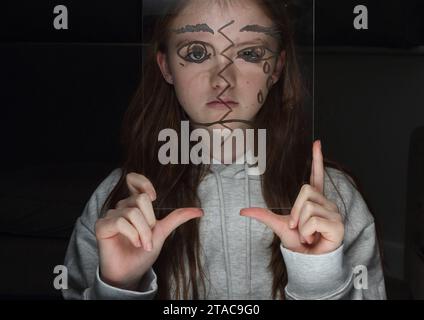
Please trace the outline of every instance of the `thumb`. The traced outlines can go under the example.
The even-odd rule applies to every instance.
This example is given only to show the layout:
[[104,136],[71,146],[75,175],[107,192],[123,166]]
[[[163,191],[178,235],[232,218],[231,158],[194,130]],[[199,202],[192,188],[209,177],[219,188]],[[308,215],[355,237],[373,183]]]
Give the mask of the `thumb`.
[[287,216],[279,215],[274,213],[268,209],[264,208],[257,208],[254,207],[250,208],[245,208],[240,211],[240,215],[250,217],[255,219],[263,223],[268,226],[271,230],[281,238],[281,233],[282,235],[283,230],[288,229],[288,225],[289,217]]
[[157,225],[159,225],[162,232],[163,241],[177,228],[182,224],[194,218],[197,218],[203,216],[203,210],[199,208],[179,208],[169,213],[166,217],[159,221],[157,221]]

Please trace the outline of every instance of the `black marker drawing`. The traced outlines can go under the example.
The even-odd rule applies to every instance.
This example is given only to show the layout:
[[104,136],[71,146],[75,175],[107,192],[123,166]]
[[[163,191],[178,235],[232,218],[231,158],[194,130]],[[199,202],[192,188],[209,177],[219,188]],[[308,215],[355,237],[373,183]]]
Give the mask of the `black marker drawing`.
[[[236,21],[232,20],[231,22],[225,25],[218,30],[218,34],[219,33],[231,43],[228,47],[221,52],[222,56],[229,60],[229,64],[226,65],[218,74],[218,76],[222,78],[227,84],[226,88],[217,96],[217,99],[226,105],[229,110],[220,120],[221,121],[223,120],[233,111],[231,107],[222,100],[221,97],[231,86],[231,83],[223,76],[222,75],[225,70],[233,64],[234,64],[234,62],[231,58],[226,55],[225,56],[225,52],[232,48],[235,45],[233,41],[222,32],[222,30],[233,24]],[[232,129],[228,127],[224,124],[221,124],[225,127],[231,130]]]
[[187,25],[181,28],[172,30],[173,31],[178,34],[181,34],[189,32],[207,32],[213,34],[214,34],[214,32],[207,24],[203,23],[204,24],[188,25]]
[[262,104],[264,100],[263,95],[263,94],[262,90],[260,90],[257,96],[257,97],[259,104]]
[[[234,19],[217,30],[230,44],[219,54],[229,61],[221,71],[217,75],[224,80],[227,85],[219,94],[217,100],[224,104],[229,109],[218,121],[207,123],[192,122],[195,126],[208,127],[216,124],[220,124],[229,130],[234,131],[225,123],[234,122],[239,122],[247,124],[251,127],[254,127],[252,121],[237,119],[229,119],[229,115],[233,112],[233,108],[220,98],[225,94],[232,84],[222,74],[235,62],[225,53],[236,45],[223,31],[226,28],[235,23]],[[262,45],[246,48],[238,52],[236,58],[240,58],[248,62],[257,63],[264,61],[263,71],[268,77],[266,83],[266,87],[269,92],[273,84],[273,80],[271,76],[271,65],[267,60],[275,58],[277,53]],[[212,54],[216,56],[216,51],[210,44],[200,41],[195,41],[184,44],[178,48],[178,53],[179,57],[188,62],[198,63],[202,63],[210,58]],[[263,33],[267,35],[278,39],[280,31],[273,27],[267,27],[253,24],[243,27],[239,32],[252,32]],[[204,24],[188,25],[178,29],[172,30],[178,34],[189,32],[208,32],[214,34],[214,32],[207,24],[203,23]],[[257,95],[258,103],[263,104],[264,100],[264,94],[261,89]],[[268,57],[266,55],[267,51],[272,54]],[[208,52],[208,48],[211,48],[212,53]],[[181,62],[180,65],[185,66]]]
[[271,67],[268,62],[265,62],[263,70],[265,74],[267,74],[270,76],[268,76],[266,84],[267,90],[269,91],[272,87],[274,83],[274,82],[271,75],[269,75],[271,73]]
[[186,43],[179,47],[177,51],[178,56],[182,59],[188,62],[201,63],[210,58],[212,54],[208,50],[208,46],[212,50],[214,57],[216,54],[215,49],[207,43],[200,41],[191,41],[193,42]]
[[271,70],[271,66],[270,65],[267,61],[264,63],[263,70],[265,74],[269,74]]
[[252,121],[236,119],[226,119],[233,110],[225,101],[221,99],[225,92],[231,87],[231,83],[223,76],[224,71],[231,66],[235,62],[224,53],[229,50],[235,46],[235,44],[226,34],[222,32],[223,30],[231,25],[236,21],[233,20],[222,27],[218,31],[225,39],[229,41],[230,45],[223,50],[220,54],[221,55],[226,58],[229,62],[217,75],[224,80],[227,84],[223,91],[217,96],[217,100],[224,104],[229,110],[217,121],[209,123],[200,123],[194,122],[195,125],[208,127],[216,124],[220,124],[224,127],[232,131],[233,129],[224,124],[231,122],[238,122],[245,123],[253,127],[253,123]]
[[[244,49],[239,51],[236,58],[242,59],[248,62],[257,63],[275,58],[276,54],[276,52],[275,52],[270,49],[263,46],[256,46],[247,48]],[[271,56],[267,57],[266,55],[267,51],[271,52],[272,54]],[[251,55],[254,54],[254,56]]]
[[252,32],[263,33],[267,35],[276,38],[278,41],[280,37],[280,32],[277,28],[273,27],[268,27],[257,25],[247,25],[240,30],[240,32]]

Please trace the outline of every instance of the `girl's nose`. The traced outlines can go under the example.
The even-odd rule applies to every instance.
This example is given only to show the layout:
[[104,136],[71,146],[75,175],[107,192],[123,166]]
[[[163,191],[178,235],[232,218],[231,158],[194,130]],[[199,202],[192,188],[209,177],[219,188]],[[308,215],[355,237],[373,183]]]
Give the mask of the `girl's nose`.
[[212,88],[217,89],[223,89],[231,85],[230,81],[223,76],[222,74],[220,75],[217,74],[213,79],[212,82]]
[[211,73],[211,84],[212,88],[217,89],[224,89],[228,87],[232,88],[233,87],[235,86],[236,82],[236,78],[234,72],[232,64],[229,60],[226,60],[226,64],[222,63],[214,69]]

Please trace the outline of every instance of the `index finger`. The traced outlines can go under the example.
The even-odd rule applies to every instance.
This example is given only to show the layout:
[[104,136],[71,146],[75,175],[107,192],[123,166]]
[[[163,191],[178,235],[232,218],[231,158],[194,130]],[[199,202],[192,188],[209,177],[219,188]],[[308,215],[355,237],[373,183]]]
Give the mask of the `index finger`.
[[321,144],[321,142],[322,141],[318,140],[314,142],[313,146],[312,155],[313,157],[312,162],[312,166],[310,180],[310,184],[314,187],[322,194],[323,194],[324,188],[324,167],[322,151]]
[[152,201],[156,200],[156,192],[152,184],[149,179],[148,179],[144,176],[133,172],[128,174],[127,173],[126,180],[130,193],[131,192],[132,195],[138,194],[147,193]]
[[256,207],[251,207],[249,208],[244,208],[240,210],[240,215],[248,217],[253,218],[263,223],[267,226],[276,234],[280,237],[283,230],[287,228],[284,227],[287,226],[288,216],[278,215],[268,209],[264,208]]

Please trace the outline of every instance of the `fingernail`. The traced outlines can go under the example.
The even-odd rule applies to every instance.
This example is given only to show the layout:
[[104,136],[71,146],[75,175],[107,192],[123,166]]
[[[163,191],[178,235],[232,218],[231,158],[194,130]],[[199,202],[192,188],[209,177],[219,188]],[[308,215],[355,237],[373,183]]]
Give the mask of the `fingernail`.
[[150,243],[147,243],[146,248],[147,251],[152,251],[152,246],[153,248],[152,242],[148,242]]
[[289,224],[289,228],[292,229],[294,228],[295,224],[296,223],[292,220],[290,220]]

